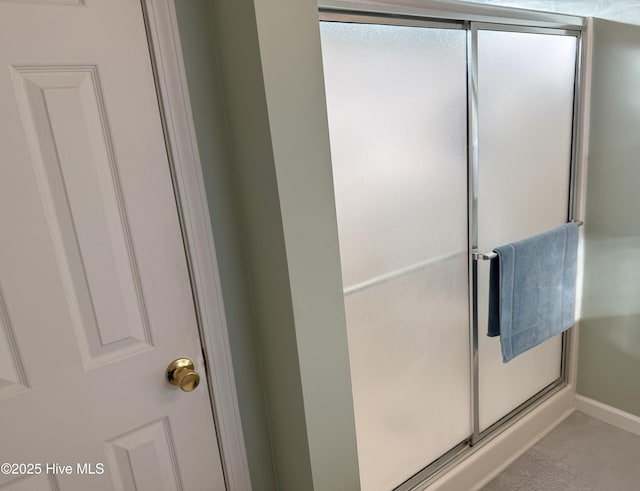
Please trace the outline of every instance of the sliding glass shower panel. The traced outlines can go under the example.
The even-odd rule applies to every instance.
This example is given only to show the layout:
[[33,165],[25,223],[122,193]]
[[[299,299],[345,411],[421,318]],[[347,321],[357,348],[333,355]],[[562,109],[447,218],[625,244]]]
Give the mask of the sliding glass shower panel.
[[466,34],[463,30],[331,22],[321,22],[321,31],[330,137],[345,300],[361,480],[363,491],[388,491],[467,438],[471,431],[468,308],[466,109]]
[[389,491],[467,437],[470,432],[468,346],[467,275],[468,266],[467,253],[462,253],[456,257],[391,281],[346,296],[345,301],[355,402],[357,439],[363,490]]
[[437,257],[466,250],[466,111],[465,32],[461,30],[322,22],[321,28],[325,79],[344,284],[349,287]]
[[[534,33],[479,30],[477,35],[478,123],[478,245],[480,251],[489,251],[498,246],[519,240],[558,226],[568,221],[568,213],[576,48],[576,37]],[[485,429],[561,376],[561,335],[556,337],[519,356],[507,364],[502,363],[499,338],[486,337],[489,272],[489,261],[480,261],[478,265],[480,430]]]

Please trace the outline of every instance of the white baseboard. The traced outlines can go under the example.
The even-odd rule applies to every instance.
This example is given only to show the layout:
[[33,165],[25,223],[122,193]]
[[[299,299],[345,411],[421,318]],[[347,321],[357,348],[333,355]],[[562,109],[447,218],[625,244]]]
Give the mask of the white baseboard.
[[501,434],[476,451],[426,488],[415,488],[427,491],[444,491],[479,490],[543,437],[569,415],[574,411],[574,389],[571,385],[563,389],[519,420]]
[[577,410],[608,423],[640,436],[640,417],[584,396],[576,395],[576,400],[575,405]]

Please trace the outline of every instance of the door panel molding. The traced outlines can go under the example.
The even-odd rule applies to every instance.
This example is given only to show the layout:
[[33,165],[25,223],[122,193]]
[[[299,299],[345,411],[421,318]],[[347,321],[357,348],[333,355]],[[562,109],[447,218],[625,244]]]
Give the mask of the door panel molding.
[[16,341],[14,331],[7,310],[2,292],[0,289],[0,400],[22,392],[29,389],[29,386],[23,362]]
[[[115,488],[130,489],[157,489],[181,491],[184,489],[174,448],[174,444],[168,417],[164,417],[124,434],[106,442],[107,453],[111,462],[111,469],[115,470],[113,475]],[[153,468],[153,473],[147,470]]]
[[209,386],[209,391],[216,421],[226,482],[229,490],[251,490],[251,483],[241,423],[226,318],[222,298],[216,252],[205,190],[187,84],[175,8],[173,0],[142,0],[160,106],[178,206],[203,346],[206,354]]
[[59,486],[56,477],[52,474],[42,474],[38,475],[34,475],[22,476],[4,483],[0,485],[0,491],[59,491]]
[[65,279],[65,290],[85,371],[152,348],[153,343],[128,221],[97,68],[93,66],[64,65],[60,66],[45,66],[11,67],[15,90],[33,166],[39,182],[60,270]]

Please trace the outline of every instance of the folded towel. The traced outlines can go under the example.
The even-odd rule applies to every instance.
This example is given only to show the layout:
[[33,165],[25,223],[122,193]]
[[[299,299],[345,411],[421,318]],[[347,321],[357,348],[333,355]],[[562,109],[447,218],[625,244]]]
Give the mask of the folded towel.
[[497,257],[491,260],[490,273],[488,336],[500,336],[504,364],[527,350],[564,331],[574,325],[575,294],[577,262],[578,226],[572,222],[558,228],[496,249]]

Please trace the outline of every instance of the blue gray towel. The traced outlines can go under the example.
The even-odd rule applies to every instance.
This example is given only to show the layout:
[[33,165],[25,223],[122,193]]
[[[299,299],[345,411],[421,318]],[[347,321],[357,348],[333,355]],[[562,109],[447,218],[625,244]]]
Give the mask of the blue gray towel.
[[490,272],[488,336],[500,336],[503,359],[505,363],[518,355],[573,326],[575,322],[575,296],[577,261],[578,226],[571,222],[558,228],[496,249],[497,257],[491,260]]

